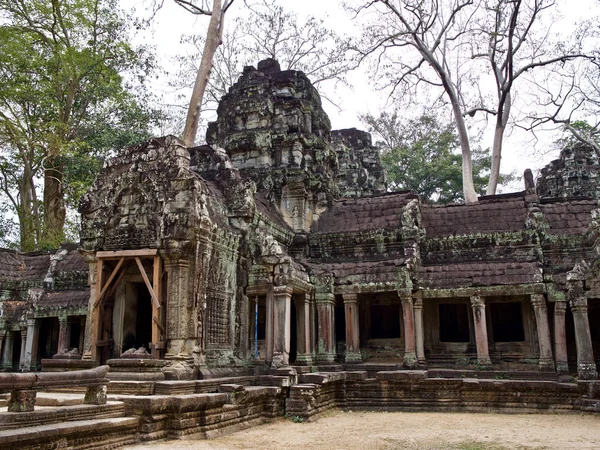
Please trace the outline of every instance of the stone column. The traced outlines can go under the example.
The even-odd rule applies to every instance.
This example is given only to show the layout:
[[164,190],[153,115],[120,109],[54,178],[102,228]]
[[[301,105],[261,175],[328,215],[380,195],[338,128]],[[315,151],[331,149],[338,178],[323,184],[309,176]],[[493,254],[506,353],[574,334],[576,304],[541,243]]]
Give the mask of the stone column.
[[68,317],[65,315],[61,315],[59,318],[59,326],[58,349],[58,354],[69,350],[68,348],[70,335],[69,334]]
[[557,301],[554,305],[554,317],[555,361],[556,371],[560,374],[568,374],[568,361],[566,340],[565,317],[567,303],[563,301]]
[[492,364],[489,356],[488,339],[484,299],[479,296],[473,296],[470,298],[473,313],[477,353],[477,364],[482,368],[489,368]]
[[404,352],[403,367],[411,369],[415,367],[417,360],[415,350],[415,332],[414,317],[412,297],[408,294],[399,293],[402,307],[402,316],[404,332],[405,351]]
[[297,336],[297,352],[296,363],[302,365],[310,365],[312,362],[312,358],[310,349],[311,345],[311,327],[310,320],[311,316],[310,311],[310,298],[305,294],[301,294],[295,301],[296,310]]
[[39,320],[34,318],[27,319],[27,334],[28,338],[26,343],[25,360],[23,366],[23,371],[33,371],[37,369],[37,362],[39,338]]
[[0,332],[0,371],[2,368],[2,358],[3,352],[2,354],[3,347],[3,343],[7,332],[3,329],[1,329]]
[[[189,260],[174,254],[172,258],[166,257],[164,260],[164,269],[168,273],[166,310],[166,324],[167,350],[164,359],[190,360],[192,358],[193,344],[192,337],[189,332],[190,316],[193,304],[192,300],[190,285]],[[201,330],[202,336],[198,336],[201,346],[200,350],[203,355],[205,350],[204,335],[204,329]]]
[[424,339],[423,316],[423,299],[419,298],[414,300],[413,310],[414,309],[415,336],[416,342],[416,349],[417,365],[421,368],[425,368],[427,364],[424,352]]
[[543,294],[532,294],[530,297],[531,303],[534,309],[540,354],[538,363],[540,370],[554,371],[555,369],[552,352],[551,336],[548,321],[548,317],[546,300]]
[[336,356],[335,339],[335,317],[334,313],[335,301],[335,296],[331,293],[316,293],[315,298],[318,327],[317,331],[316,360],[318,362],[330,363],[334,361]]
[[314,362],[316,355],[316,329],[315,325],[316,311],[316,307],[314,299],[314,294],[311,294],[311,299],[309,307],[310,315],[309,319],[310,325],[310,346],[309,351]]
[[272,365],[275,367],[285,366],[289,365],[289,357],[291,337],[291,308],[292,288],[285,286],[275,286],[273,289],[273,304],[274,308],[273,321],[273,358]]
[[584,294],[580,293],[575,295],[570,295],[570,304],[573,315],[577,352],[577,357],[578,373],[579,379],[597,379],[598,375],[595,362],[590,331],[589,323],[587,299]]
[[360,351],[359,326],[358,298],[358,294],[353,293],[343,295],[345,311],[346,341],[346,351],[345,362],[362,362],[362,357]]
[[83,346],[82,360],[97,360],[97,355],[96,344],[93,340],[97,339],[98,315],[98,308],[94,308],[95,299],[98,292],[98,285],[97,281],[98,277],[98,264],[94,253],[86,252],[82,252],[82,256],[88,264],[89,268],[88,277],[88,282],[90,286],[90,297],[88,305],[88,313],[86,319]]
[[13,337],[13,332],[7,331],[5,340],[4,344],[4,348],[2,358],[2,368],[6,371],[12,371],[12,364],[13,342],[14,338]]
[[273,342],[274,336],[274,299],[272,286],[267,293],[265,307],[266,311],[265,324],[265,363],[271,364],[273,360],[273,350],[274,346]]
[[25,369],[26,359],[26,348],[28,343],[28,339],[27,328],[22,328],[20,332],[21,336],[21,344],[20,353],[19,366],[19,370],[22,371],[27,370]]

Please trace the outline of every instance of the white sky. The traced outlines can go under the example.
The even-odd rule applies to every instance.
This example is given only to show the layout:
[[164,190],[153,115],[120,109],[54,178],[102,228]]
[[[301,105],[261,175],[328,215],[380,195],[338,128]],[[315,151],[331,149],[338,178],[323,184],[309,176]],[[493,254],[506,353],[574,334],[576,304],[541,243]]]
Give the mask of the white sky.
[[[144,42],[155,45],[159,54],[159,63],[164,67],[173,67],[172,57],[183,52],[180,42],[181,36],[186,34],[203,33],[208,23],[208,18],[193,16],[174,4],[172,0],[164,0],[164,7],[156,16],[151,29],[140,35]],[[348,78],[353,86],[352,90],[338,86],[338,91],[332,96],[339,99],[340,110],[324,101],[324,107],[330,118],[334,129],[354,127],[365,128],[357,118],[357,114],[368,112],[377,115],[386,105],[387,95],[374,90],[372,81],[364,68],[350,74]],[[527,167],[535,170],[540,169],[551,160],[558,157],[558,152],[546,152],[557,137],[556,133],[539,133],[540,142],[534,147],[529,135],[522,132],[515,132],[506,135],[502,163],[502,172],[510,172],[516,170],[520,176]],[[350,16],[340,5],[339,0],[281,0],[282,6],[297,13],[299,18],[309,15],[325,19],[328,26],[341,34],[352,34],[357,30],[357,26]],[[557,0],[564,20],[555,24],[556,29],[564,29],[566,33],[578,19],[596,16],[600,10],[600,0]],[[244,13],[243,0],[236,0],[226,18],[226,23],[232,23],[232,19]],[[143,10],[153,0],[125,0],[122,5]],[[488,130],[482,142],[483,148],[491,147],[491,134]],[[168,91],[161,82],[156,85],[157,91]],[[520,182],[509,190],[522,190]]]

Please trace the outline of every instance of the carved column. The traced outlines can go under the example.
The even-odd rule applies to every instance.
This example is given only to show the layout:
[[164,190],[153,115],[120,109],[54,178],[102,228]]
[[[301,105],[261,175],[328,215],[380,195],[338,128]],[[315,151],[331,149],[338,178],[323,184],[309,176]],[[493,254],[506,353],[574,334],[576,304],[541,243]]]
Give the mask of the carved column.
[[61,315],[59,318],[59,326],[58,349],[58,354],[70,350],[68,349],[70,337],[68,319],[67,315]]
[[315,293],[311,294],[311,299],[309,307],[310,315],[309,319],[310,323],[310,346],[309,351],[314,362],[316,355],[316,327],[315,329],[316,308],[314,294]]
[[39,320],[37,319],[31,318],[27,320],[27,334],[28,338],[26,344],[22,348],[26,347],[25,354],[25,360],[23,366],[23,371],[32,371],[37,369],[38,344],[39,342]]
[[266,298],[266,302],[265,306],[266,310],[265,331],[265,361],[267,364],[271,364],[273,360],[274,336],[274,303],[273,288],[271,287],[267,293]]
[[21,346],[20,351],[19,366],[19,370],[22,371],[27,370],[25,369],[26,359],[26,349],[28,341],[27,336],[28,336],[27,332],[27,328],[22,328],[20,332],[21,336]]
[[[173,255],[164,259],[164,269],[168,273],[166,311],[166,323],[167,351],[165,355],[165,359],[173,359],[186,360],[192,358],[192,340],[188,328],[193,303],[190,281],[189,260],[181,257]],[[200,350],[204,352],[204,347]]]
[[598,377],[597,368],[595,363],[591,337],[589,324],[587,298],[582,293],[570,295],[570,304],[573,315],[577,352],[577,357],[578,373],[579,379],[595,379]]
[[423,299],[419,298],[414,300],[414,304],[413,306],[414,312],[415,334],[415,343],[416,349],[417,365],[422,368],[426,368],[427,364],[424,352],[424,339],[423,316]]
[[98,279],[98,264],[94,253],[82,252],[82,256],[89,265],[88,280],[90,287],[90,297],[88,305],[88,312],[85,325],[82,360],[97,360],[97,353],[96,342],[98,330],[98,308],[94,308],[95,298],[99,292]]
[[273,289],[273,305],[274,309],[273,320],[273,359],[272,364],[276,367],[289,365],[289,357],[291,337],[291,308],[292,288],[285,286],[275,286]]
[[568,360],[566,340],[565,317],[567,303],[563,301],[556,301],[554,308],[554,317],[555,359],[556,371],[560,374],[568,374]]
[[530,297],[532,306],[534,310],[538,337],[540,357],[539,358],[539,366],[540,370],[555,370],[552,352],[551,336],[548,321],[548,317],[546,300],[543,294],[532,294]]
[[360,351],[359,328],[358,296],[356,293],[351,293],[349,294],[344,294],[343,296],[345,311],[346,339],[346,351],[345,362],[362,362],[362,357]]
[[319,362],[329,363],[334,361],[336,356],[335,341],[335,326],[334,322],[335,318],[334,312],[335,302],[335,296],[331,293],[315,293],[315,299],[318,327],[317,331],[316,360]]
[[6,371],[12,371],[12,364],[13,342],[13,332],[7,331],[5,340],[4,344],[4,348],[2,358],[2,368]]
[[403,366],[406,368],[414,368],[417,360],[415,350],[415,329],[414,320],[413,303],[411,295],[399,293],[402,307],[402,317],[403,321],[405,349],[404,353]]
[[311,316],[310,311],[310,298],[305,294],[301,294],[295,301],[296,308],[297,352],[296,363],[302,365],[309,365],[312,363],[311,348],[311,325],[310,320]]
[[491,367],[491,361],[489,356],[488,339],[484,299],[479,296],[473,296],[470,298],[473,313],[477,353],[477,364],[483,368]]

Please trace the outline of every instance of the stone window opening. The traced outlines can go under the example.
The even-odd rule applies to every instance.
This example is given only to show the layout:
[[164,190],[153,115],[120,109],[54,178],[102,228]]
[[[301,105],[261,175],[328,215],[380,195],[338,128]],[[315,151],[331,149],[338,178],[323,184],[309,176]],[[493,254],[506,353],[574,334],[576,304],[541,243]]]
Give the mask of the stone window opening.
[[489,304],[489,313],[491,321],[492,335],[494,342],[521,342],[525,341],[525,336],[523,320],[522,302],[494,302]]
[[446,342],[451,343],[462,342],[466,343],[470,342],[469,325],[469,306],[465,303],[440,303],[438,306],[439,322],[439,338],[440,342]]

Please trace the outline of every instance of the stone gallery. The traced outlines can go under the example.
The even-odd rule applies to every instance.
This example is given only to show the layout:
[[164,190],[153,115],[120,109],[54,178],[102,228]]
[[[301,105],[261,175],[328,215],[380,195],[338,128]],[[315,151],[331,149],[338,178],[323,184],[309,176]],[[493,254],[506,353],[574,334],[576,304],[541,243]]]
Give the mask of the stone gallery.
[[[430,407],[558,409],[600,411],[597,364],[600,359],[600,188],[598,156],[584,146],[567,148],[534,181],[531,171],[525,171],[523,192],[483,197],[475,204],[432,205],[410,192],[387,192],[383,170],[369,134],[355,129],[332,131],[318,93],[301,71],[281,71],[276,60],[266,60],[248,68],[220,102],[217,120],[209,125],[205,145],[189,149],[171,135],[125,149],[107,162],[81,203],[81,242],[52,252],[26,253],[0,251],[0,323],[1,369],[11,372],[40,372],[26,395],[18,374],[0,381],[0,391],[12,391],[8,406],[33,415],[36,389],[93,386],[82,407],[109,408],[97,391],[108,385],[109,399],[122,408],[112,416],[130,420],[118,430],[54,433],[72,446],[121,444],[141,439],[214,432],[284,414],[308,419],[331,407],[376,408]],[[0,418],[0,434],[19,428],[24,422]],[[95,366],[109,366],[108,371],[90,374]],[[38,440],[21,447],[40,448]]]

